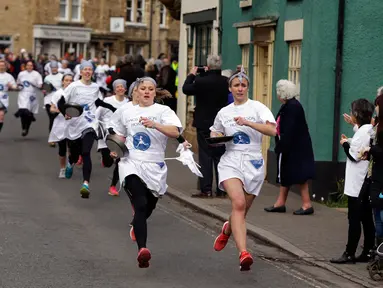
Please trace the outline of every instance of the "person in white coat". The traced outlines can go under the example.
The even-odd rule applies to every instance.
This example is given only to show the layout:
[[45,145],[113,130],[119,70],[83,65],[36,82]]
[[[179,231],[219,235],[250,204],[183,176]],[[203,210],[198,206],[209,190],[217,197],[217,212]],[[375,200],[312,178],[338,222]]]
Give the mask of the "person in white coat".
[[[370,251],[373,248],[375,239],[375,230],[370,201],[369,196],[369,182],[365,180],[368,169],[369,161],[362,159],[362,148],[370,146],[370,132],[373,127],[371,123],[374,110],[374,105],[365,99],[358,99],[351,104],[351,122],[357,125],[354,129],[355,133],[353,137],[349,138],[343,134],[339,143],[342,145],[347,156],[345,178],[344,194],[348,196],[348,219],[349,223],[348,236],[348,240],[346,250],[341,257],[329,260],[331,263],[342,264],[360,262],[367,262],[371,259]],[[355,257],[356,252],[361,235],[361,224],[363,225],[364,243],[363,250],[360,256]]]
[[64,179],[65,178],[67,147],[67,129],[69,123],[73,120],[66,120],[64,116],[59,111],[57,103],[64,93],[64,89],[68,87],[73,81],[73,74],[65,74],[62,78],[62,88],[53,93],[51,100],[50,108],[50,112],[56,115],[48,139],[48,143],[58,143],[58,150],[60,167],[59,178]]
[[95,71],[96,81],[97,84],[106,91],[108,90],[106,82],[107,76],[107,72],[108,72],[110,68],[109,67],[105,62],[105,59],[101,58],[100,63],[97,67]]
[[[59,73],[58,70],[59,70],[58,63],[57,61],[51,61],[50,64],[51,74],[47,75],[44,80],[44,83],[47,83],[52,85],[54,89],[49,93],[43,90],[44,98],[44,103],[45,109],[47,113],[49,121],[49,132],[51,131],[53,123],[54,120],[57,115],[56,113],[51,113],[50,107],[51,107],[52,98],[56,91],[60,90],[60,89],[62,85],[62,80],[63,74]],[[50,147],[55,147],[55,143],[51,142],[53,143],[49,143]]]
[[5,115],[7,111],[9,104],[9,98],[8,91],[11,90],[16,90],[17,88],[15,80],[12,75],[6,72],[7,65],[4,59],[0,59],[0,133],[3,127]]
[[[115,160],[110,156],[110,151],[107,147],[105,140],[107,135],[107,127],[109,120],[113,114],[112,110],[99,106],[96,111],[96,119],[99,120],[99,126],[102,131],[102,139],[98,140],[98,152],[100,152],[102,156],[102,166],[108,168],[112,166],[115,163],[112,180],[109,189],[108,194],[111,196],[119,196],[119,192],[116,188],[119,178],[118,171],[118,165],[119,159]],[[125,93],[127,90],[127,84],[125,80],[121,79],[118,79],[113,82],[113,88],[115,95],[105,98],[104,102],[111,105],[117,109],[129,102],[129,99],[125,97]]]
[[18,97],[18,110],[15,114],[16,118],[20,117],[21,121],[22,131],[22,136],[24,137],[28,135],[31,124],[35,119],[34,114],[38,114],[39,106],[39,93],[43,83],[42,77],[38,72],[34,70],[34,65],[32,61],[28,61],[26,64],[26,70],[20,72],[17,79],[17,83],[20,90]]
[[251,254],[247,251],[246,238],[246,215],[252,205],[253,201],[259,194],[263,184],[265,176],[265,168],[262,153],[262,141],[263,135],[272,136],[276,136],[276,122],[272,113],[265,105],[257,101],[252,100],[248,98],[249,79],[242,68],[241,72],[236,72],[229,80],[229,88],[233,95],[234,99],[233,103],[221,109],[215,118],[213,126],[210,127],[211,133],[211,137],[228,136],[233,136],[232,140],[225,143],[226,149],[225,153],[221,158],[218,166],[219,182],[219,188],[227,192],[231,201],[232,209],[230,217],[228,221],[224,223],[220,234],[216,239],[214,243],[214,250],[219,251],[224,249],[232,232],[239,253],[240,271],[249,271],[253,261]]

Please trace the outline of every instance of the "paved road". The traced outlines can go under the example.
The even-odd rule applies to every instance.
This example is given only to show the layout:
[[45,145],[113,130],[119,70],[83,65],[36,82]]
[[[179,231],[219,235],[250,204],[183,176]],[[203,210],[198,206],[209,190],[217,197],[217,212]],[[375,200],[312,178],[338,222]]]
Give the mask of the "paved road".
[[273,261],[257,257],[252,271],[248,273],[239,273],[237,253],[232,243],[221,253],[213,252],[212,245],[219,223],[184,207],[166,197],[162,200],[149,222],[149,240],[148,244],[153,256],[150,269],[138,269],[136,262],[136,246],[130,240],[128,235],[131,210],[126,194],[116,199],[108,196],[106,191],[111,171],[100,168],[99,156],[95,153],[93,159],[94,166],[91,184],[91,199],[85,200],[80,198],[81,170],[76,169],[72,180],[57,180],[58,167],[57,150],[47,146],[47,117],[42,109],[36,122],[32,124],[30,133],[26,138],[22,138],[19,120],[13,117],[16,101],[14,96],[0,140],[0,287],[13,288],[26,288],[63,287],[67,288],[96,287],[104,288],[111,287],[175,287],[179,288],[188,287],[230,288],[235,287],[357,287],[338,279],[331,281],[331,277],[324,272],[300,265],[287,256],[259,243],[250,242],[251,249],[258,255],[269,253],[285,259],[285,263]]

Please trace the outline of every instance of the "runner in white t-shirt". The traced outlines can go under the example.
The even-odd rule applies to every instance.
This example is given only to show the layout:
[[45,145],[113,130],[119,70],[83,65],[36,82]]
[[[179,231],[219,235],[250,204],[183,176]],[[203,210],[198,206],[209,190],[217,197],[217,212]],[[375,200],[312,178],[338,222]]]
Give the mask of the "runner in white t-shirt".
[[16,90],[17,88],[15,80],[12,75],[6,72],[6,64],[5,60],[1,59],[0,60],[0,133],[1,131],[3,126],[5,115],[7,111],[9,104],[9,98],[8,91],[11,90]]
[[[107,107],[113,111],[117,110],[113,106],[102,101],[102,96],[99,87],[96,83],[91,82],[93,71],[93,64],[85,60],[81,65],[80,69],[81,73],[81,80],[71,83],[64,91],[63,95],[58,102],[57,105],[60,111],[66,118],[71,120],[67,125],[67,130],[66,137],[68,140],[68,145],[70,152],[69,160],[66,169],[66,178],[71,178],[73,173],[73,168],[78,159],[81,154],[83,163],[83,184],[80,190],[82,198],[89,198],[90,191],[89,184],[92,169],[91,154],[91,150],[94,142],[98,137],[97,132],[98,122],[95,118],[95,113],[98,106]],[[65,103],[75,103],[83,107],[83,113],[78,117],[72,118],[65,114]]]
[[[50,64],[51,74],[47,75],[44,80],[44,83],[48,83],[52,85],[54,88],[53,92],[48,93],[44,90],[42,91],[45,96],[44,97],[44,104],[49,120],[49,132],[51,131],[53,123],[54,120],[57,115],[56,113],[51,113],[50,110],[52,97],[55,93],[55,92],[61,88],[62,84],[62,82],[63,74],[59,73],[58,70],[58,62],[56,61],[51,61]],[[52,147],[55,147],[55,143],[52,142],[48,144]]]
[[30,127],[31,123],[35,120],[34,114],[38,114],[39,106],[39,96],[38,94],[43,82],[42,77],[38,72],[34,70],[34,65],[32,61],[28,61],[26,64],[26,70],[20,72],[17,79],[17,83],[20,89],[18,96],[18,106],[19,110],[15,114],[16,118],[20,117],[21,121],[22,129],[22,136],[25,137],[29,132]]
[[[102,139],[98,140],[98,152],[100,152],[102,156],[102,166],[108,168],[112,166],[115,161],[115,166],[113,173],[112,181],[109,190],[108,194],[112,196],[119,196],[119,193],[116,188],[119,179],[118,170],[118,165],[119,159],[115,160],[110,156],[110,151],[107,147],[105,140],[107,133],[107,127],[109,120],[113,114],[112,110],[102,107],[98,107],[96,111],[96,119],[100,120],[99,126],[102,131]],[[113,82],[113,88],[115,95],[105,98],[103,102],[110,104],[117,109],[130,101],[125,97],[125,93],[127,88],[126,81],[121,79],[118,79]]]
[[250,208],[255,197],[259,194],[265,177],[264,170],[264,161],[262,155],[262,139],[263,135],[272,136],[276,136],[276,122],[272,113],[265,105],[259,102],[248,99],[249,77],[242,71],[236,73],[229,80],[229,86],[234,98],[234,103],[222,108],[217,115],[211,129],[211,137],[215,137],[224,135],[229,136],[234,136],[233,140],[226,142],[226,152],[221,158],[218,167],[220,189],[226,191],[229,196],[232,203],[232,211],[229,221],[224,223],[221,233],[215,240],[214,247],[215,251],[221,251],[226,245],[229,239],[231,233],[233,233],[235,242],[239,251],[240,271],[248,271],[253,262],[252,257],[246,248],[246,230],[245,217],[247,212]]
[[[140,268],[148,268],[151,257],[150,251],[146,248],[147,234],[147,219],[152,213],[155,207],[159,197],[166,193],[167,187],[166,181],[167,175],[167,167],[165,161],[165,151],[168,138],[178,138],[182,129],[181,123],[177,116],[169,107],[154,103],[154,98],[156,94],[156,83],[152,78],[146,77],[138,81],[139,105],[125,104],[119,119],[114,119],[110,132],[121,136],[126,139],[125,144],[129,150],[128,156],[121,159],[119,163],[119,171],[120,181],[128,195],[135,211],[131,234],[132,240],[136,240],[139,250],[137,259]],[[117,155],[113,152],[110,154],[115,157]]]
[[67,74],[62,77],[62,88],[53,93],[51,100],[50,111],[51,113],[56,114],[50,134],[48,140],[49,143],[58,143],[59,151],[60,170],[59,177],[61,179],[65,178],[67,147],[67,127],[71,120],[66,120],[63,114],[62,115],[57,107],[58,105],[57,103],[64,93],[64,89],[70,85],[73,81],[73,74]]

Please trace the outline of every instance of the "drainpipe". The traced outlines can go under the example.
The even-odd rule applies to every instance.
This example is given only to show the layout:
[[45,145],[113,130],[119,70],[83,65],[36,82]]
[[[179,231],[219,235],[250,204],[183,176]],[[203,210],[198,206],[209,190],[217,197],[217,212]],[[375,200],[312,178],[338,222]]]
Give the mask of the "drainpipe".
[[340,118],[341,110],[340,112],[341,101],[342,75],[343,69],[342,65],[343,53],[344,27],[345,15],[345,0],[339,0],[338,15],[338,25],[336,61],[335,82],[335,88],[334,111],[334,122],[333,139],[332,158],[332,162],[338,162],[339,148],[340,126]]
[[153,57],[152,56],[152,46],[153,30],[153,13],[155,13],[156,12],[152,10],[155,9],[152,7],[154,6],[153,3],[154,3],[153,0],[150,0],[150,19],[149,42],[149,58]]

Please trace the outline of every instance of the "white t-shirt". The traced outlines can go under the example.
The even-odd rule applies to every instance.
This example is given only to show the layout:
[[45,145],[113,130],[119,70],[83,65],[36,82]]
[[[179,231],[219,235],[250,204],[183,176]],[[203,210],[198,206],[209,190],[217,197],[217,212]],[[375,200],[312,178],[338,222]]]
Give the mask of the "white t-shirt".
[[166,180],[167,176],[167,167],[164,161],[165,155],[165,151],[168,137],[155,129],[145,128],[140,122],[140,117],[147,117],[158,123],[165,125],[177,126],[182,133],[181,122],[175,113],[169,107],[158,104],[154,104],[148,107],[141,107],[138,105],[133,105],[128,103],[119,111],[120,119],[117,121],[113,121],[113,123],[118,123],[111,126],[117,134],[124,136],[126,140],[125,144],[129,150],[128,156],[121,159],[119,163],[119,170],[120,182],[123,182],[127,175],[137,174],[145,183],[149,189],[153,191],[155,196],[162,195],[166,192],[167,188]]
[[64,97],[66,103],[75,103],[84,107],[84,111],[79,117],[73,118],[68,127],[68,139],[73,140],[77,139],[81,137],[82,133],[85,129],[92,128],[96,130],[97,124],[95,120],[95,115],[96,109],[95,100],[103,98],[101,92],[99,91],[99,87],[96,83],[92,83],[88,85],[83,84],[80,79],[70,84],[64,91]]
[[9,104],[9,96],[7,92],[8,92],[8,85],[10,84],[15,87],[17,85],[16,84],[15,80],[12,75],[6,72],[2,72],[4,73],[0,73],[0,100],[1,104],[8,108]]
[[19,92],[18,97],[18,105],[19,109],[27,109],[36,114],[38,113],[38,105],[39,101],[38,96],[38,92],[43,82],[42,77],[37,71],[33,71],[29,72],[25,70],[20,72],[17,79],[17,83],[24,85],[23,89]]
[[73,73],[71,69],[69,68],[62,68],[62,67],[58,69],[58,72],[64,75],[66,74],[70,74],[73,75]]
[[80,64],[77,64],[74,69],[74,75],[75,73],[74,80],[75,81],[79,80],[81,75],[80,74],[81,70],[80,72]]
[[44,105],[49,104],[50,106],[53,94],[62,87],[62,82],[63,74],[59,73],[55,73],[57,74],[51,74],[45,77],[44,82],[45,83],[50,83],[55,87],[56,91],[54,91],[48,94],[44,97]]
[[357,162],[353,162],[347,158],[346,164],[345,179],[345,183],[344,194],[353,197],[358,197],[365,178],[366,177],[369,163],[369,161],[365,160],[360,160],[359,156],[359,152],[364,148],[369,146],[370,142],[370,131],[372,128],[372,124],[367,124],[360,127],[349,141],[350,145],[349,153]]
[[265,105],[260,102],[249,99],[246,103],[240,105],[236,105],[233,103],[223,108],[218,112],[213,125],[210,129],[211,131],[223,133],[227,136],[234,136],[233,140],[225,143],[226,147],[226,151],[260,152],[262,151],[262,140],[263,134],[248,126],[239,126],[233,118],[241,116],[250,121],[263,124],[267,121],[271,123],[276,123],[275,119],[271,111]]
[[[113,113],[111,110],[100,106],[100,107],[97,108],[96,113],[96,118],[105,123],[107,123],[111,117],[112,117]],[[104,102],[110,104],[115,108],[117,109],[121,107],[125,104],[129,102],[129,99],[125,98],[121,101],[118,100],[115,95],[112,96],[104,98]]]
[[105,64],[103,65],[98,65],[95,71],[97,84],[101,87],[105,88],[107,87],[106,82],[107,77],[106,72],[109,71],[109,66]]
[[[51,68],[50,66],[51,62],[49,62],[44,66],[44,70],[48,75],[51,74],[52,74]],[[58,63],[58,69],[62,68],[62,64],[60,62],[56,62]]]

